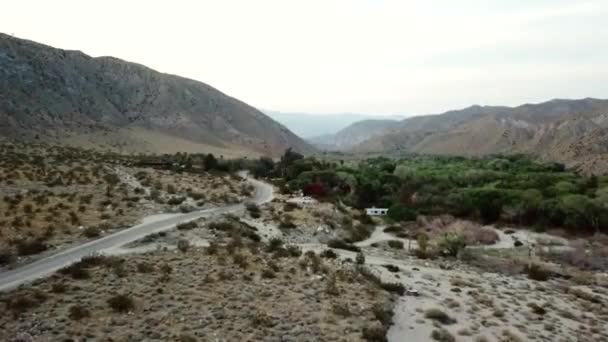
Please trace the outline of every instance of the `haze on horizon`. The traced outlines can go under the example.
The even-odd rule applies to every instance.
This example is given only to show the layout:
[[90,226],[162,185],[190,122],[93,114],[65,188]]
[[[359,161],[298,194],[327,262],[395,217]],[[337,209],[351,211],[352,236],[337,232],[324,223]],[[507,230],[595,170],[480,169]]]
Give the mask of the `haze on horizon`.
[[588,0],[526,0],[398,1],[345,1],[228,0],[222,1],[49,1],[22,0],[4,3],[0,19],[0,31],[60,48],[78,50],[94,56],[112,56],[146,65],[157,70],[199,80],[259,108],[285,112],[345,112],[379,114],[418,114],[435,113],[476,104],[487,105],[517,105],[528,102],[541,102],[554,98],[608,97],[608,1]]

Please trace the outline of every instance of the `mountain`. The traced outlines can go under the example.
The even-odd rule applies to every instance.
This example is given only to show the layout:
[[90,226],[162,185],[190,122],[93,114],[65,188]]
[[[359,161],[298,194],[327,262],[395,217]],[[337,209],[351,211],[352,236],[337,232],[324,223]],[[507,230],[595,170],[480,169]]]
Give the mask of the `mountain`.
[[27,141],[36,140],[53,143],[108,149],[125,152],[211,152],[230,155],[268,154],[277,156],[290,146],[301,153],[310,153],[315,149],[284,127],[256,109],[201,82],[173,75],[161,73],[141,65],[110,57],[91,57],[79,51],[68,51],[0,34],[0,139]]
[[311,138],[307,139],[314,145],[327,150],[347,150],[377,135],[380,135],[391,129],[395,125],[399,124],[399,120],[363,120],[354,123],[342,129],[336,133]]
[[281,123],[298,135],[309,140],[313,140],[319,137],[330,135],[335,133],[358,121],[373,119],[381,120],[392,119],[396,120],[403,119],[403,116],[378,116],[366,114],[349,113],[327,114],[293,113],[287,113],[272,111],[264,111],[268,116]]
[[566,100],[558,99],[538,104],[527,104],[516,107],[474,106],[441,114],[412,117],[404,120],[384,134],[374,136],[353,147],[352,151],[363,152],[388,152],[403,151],[423,153],[470,155],[478,155],[494,153],[532,153],[546,160],[554,160],[590,173],[604,173],[608,171],[608,100],[586,98],[579,100]]

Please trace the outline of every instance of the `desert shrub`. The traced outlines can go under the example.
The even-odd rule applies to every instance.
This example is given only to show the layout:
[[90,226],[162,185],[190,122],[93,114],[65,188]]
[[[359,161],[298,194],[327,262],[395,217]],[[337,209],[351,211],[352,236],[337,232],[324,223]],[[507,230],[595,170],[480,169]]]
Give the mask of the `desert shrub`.
[[248,267],[248,262],[247,258],[244,254],[238,253],[236,253],[232,255],[232,257],[234,264],[238,265],[240,268],[245,269]]
[[268,242],[268,243],[265,249],[267,251],[265,252],[271,253],[275,252],[283,247],[283,240],[282,240],[279,238],[271,238]]
[[72,306],[69,309],[68,317],[73,320],[79,321],[85,318],[89,318],[91,315],[90,311],[85,307],[85,306],[77,304]]
[[446,233],[443,237],[439,242],[438,247],[444,255],[453,257],[457,256],[460,251],[466,247],[466,241],[463,235],[454,233]]
[[398,240],[389,240],[388,242],[388,246],[395,249],[402,249],[404,248],[404,244],[402,241]]
[[54,293],[65,293],[67,290],[67,286],[62,282],[56,282],[58,283],[53,283],[51,287],[51,292]]
[[291,215],[287,214],[285,215],[284,215],[279,224],[279,228],[284,229],[291,229],[296,228],[296,226],[293,222],[293,218]]
[[271,316],[261,311],[257,311],[253,316],[252,318],[252,322],[254,326],[267,327],[272,327],[276,324]]
[[174,206],[176,206],[181,204],[187,199],[184,197],[171,197],[167,202],[167,204]]
[[348,240],[350,241],[348,242],[355,242],[364,240],[370,237],[373,231],[373,226],[363,224],[359,224],[354,226],[349,229],[350,236]]
[[264,268],[261,273],[261,277],[265,279],[271,279],[276,278],[276,275],[272,268],[268,267],[269,268]]
[[153,265],[149,263],[145,262],[139,262],[136,267],[137,267],[137,271],[141,273],[150,273],[154,272],[155,269]]
[[399,283],[394,283],[390,282],[386,283],[384,282],[380,282],[380,287],[386,291],[389,292],[395,293],[401,296],[405,293],[405,288],[403,284]]
[[442,328],[438,328],[440,329],[434,329],[431,334],[431,338],[434,340],[442,342],[455,342],[456,340],[454,336],[448,331]]
[[29,310],[38,306],[46,300],[46,296],[42,292],[36,291],[28,291],[23,293],[14,295],[9,298],[6,302],[6,308],[16,314],[25,312]]
[[394,273],[399,272],[400,268],[398,266],[390,264],[386,264],[382,266],[385,267],[389,272]]
[[0,265],[5,265],[10,263],[13,262],[14,258],[13,254],[8,250],[3,250],[1,251],[0,252]]
[[128,295],[124,294],[118,294],[108,299],[107,302],[111,309],[116,312],[120,312],[122,313],[130,311],[134,308],[134,301],[132,297]]
[[283,207],[283,211],[288,212],[292,211],[299,208],[299,207],[296,203],[288,202],[286,203],[285,203]]
[[332,275],[327,278],[325,292],[330,295],[335,296],[339,295],[341,293],[340,292],[337,285],[337,279],[335,275]]
[[101,234],[101,230],[99,229],[100,228],[95,226],[92,226],[85,228],[82,233],[85,237],[90,238],[95,238],[100,236]]
[[184,222],[177,225],[176,228],[179,230],[189,230],[194,229],[199,227],[195,221],[190,221],[188,222]]
[[432,308],[425,311],[425,318],[427,318],[438,322],[442,324],[452,324],[456,322],[453,318],[452,318],[446,313],[440,309],[438,308]]
[[377,304],[372,307],[372,312],[374,316],[383,326],[388,328],[392,323],[393,313],[393,311],[390,305],[387,305]]
[[184,333],[179,336],[179,342],[196,342],[197,340],[195,337],[189,334],[186,334]]
[[42,252],[48,249],[47,244],[41,239],[33,239],[27,240],[23,239],[16,242],[16,246],[18,255],[24,256],[37,254]]
[[218,253],[219,248],[216,242],[212,241],[208,244],[210,245],[205,249],[206,254],[210,255],[214,255]]
[[332,259],[336,259],[338,256],[334,251],[330,249],[326,249],[320,253],[320,256],[323,258]]
[[386,331],[382,326],[378,324],[370,324],[363,327],[362,332],[362,336],[365,341],[372,342],[387,342]]
[[532,264],[524,268],[525,273],[527,274],[530,279],[538,281],[547,281],[550,277],[550,272],[541,266],[537,264]]
[[259,207],[254,203],[248,203],[247,205],[246,203],[246,208],[252,218],[259,218],[261,215],[261,211]]
[[431,252],[429,249],[429,237],[426,233],[422,232],[417,235],[417,241],[418,247],[415,251],[416,256],[422,259],[426,259],[431,257]]
[[178,250],[184,253],[188,251],[190,248],[190,243],[189,241],[184,239],[180,239],[177,244],[177,246]]
[[339,316],[346,317],[350,317],[352,314],[349,308],[347,303],[334,303],[332,306],[332,312],[337,315]]
[[490,245],[495,243],[499,240],[499,236],[497,232],[493,229],[481,227],[470,232],[468,236],[467,235],[467,240],[472,243],[484,245]]
[[332,239],[327,243],[328,247],[333,248],[347,250],[355,252],[360,252],[360,248],[356,246],[341,239]]
[[362,252],[358,252],[355,259],[356,264],[361,265],[365,264],[365,257],[363,253]]
[[80,280],[84,279],[88,279],[90,278],[90,274],[87,268],[81,263],[76,263],[64,268],[59,270],[59,273],[70,276],[74,279]]
[[294,257],[298,257],[302,255],[302,251],[300,247],[296,245],[287,245],[285,248],[288,253],[289,256]]
[[231,222],[227,220],[221,220],[223,221],[219,221],[213,222],[209,224],[209,228],[214,230],[227,231],[233,230],[236,226]]

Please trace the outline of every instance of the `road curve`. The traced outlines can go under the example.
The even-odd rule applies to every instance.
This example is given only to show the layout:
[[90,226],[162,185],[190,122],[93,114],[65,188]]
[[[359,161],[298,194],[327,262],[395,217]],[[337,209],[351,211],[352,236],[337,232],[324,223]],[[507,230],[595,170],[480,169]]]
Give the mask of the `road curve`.
[[[102,252],[109,249],[119,247],[142,238],[150,234],[170,229],[179,223],[190,221],[209,215],[233,212],[243,208],[245,204],[239,204],[222,207],[212,208],[174,216],[169,218],[153,222],[143,223],[98,239],[70,248],[18,268],[0,273],[0,291],[4,291],[49,275],[56,271],[80,260],[86,256]],[[242,174],[255,188],[252,203],[261,204],[271,201],[273,197],[273,189],[271,185],[248,177]]]

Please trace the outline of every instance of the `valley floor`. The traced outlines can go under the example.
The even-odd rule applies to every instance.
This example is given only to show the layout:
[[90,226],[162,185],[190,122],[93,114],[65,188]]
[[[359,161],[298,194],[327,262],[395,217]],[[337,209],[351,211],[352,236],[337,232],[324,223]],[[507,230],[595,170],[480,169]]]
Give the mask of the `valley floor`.
[[[555,252],[565,254],[577,250],[576,242],[555,236],[518,230],[476,226],[472,223],[443,217],[424,221],[423,226],[438,230],[430,233],[431,241],[452,229],[486,235],[493,230],[498,239],[468,248],[457,258],[431,257],[420,259],[418,242],[408,238],[419,226],[388,227],[379,221],[364,224],[374,229],[364,239],[354,244],[343,242],[345,237],[361,230],[362,220],[355,211],[325,203],[305,205],[288,203],[289,197],[280,196],[260,207],[251,205],[237,213],[202,218],[172,230],[155,234],[110,252],[110,256],[89,258],[46,279],[1,295],[10,314],[0,317],[0,329],[10,340],[30,336],[39,340],[61,340],[69,338],[128,340],[229,341],[238,340],[261,341],[433,341],[608,341],[608,276],[600,271],[587,271],[557,263],[558,259],[548,258]],[[524,269],[531,264],[540,265],[548,277],[537,278]]]

